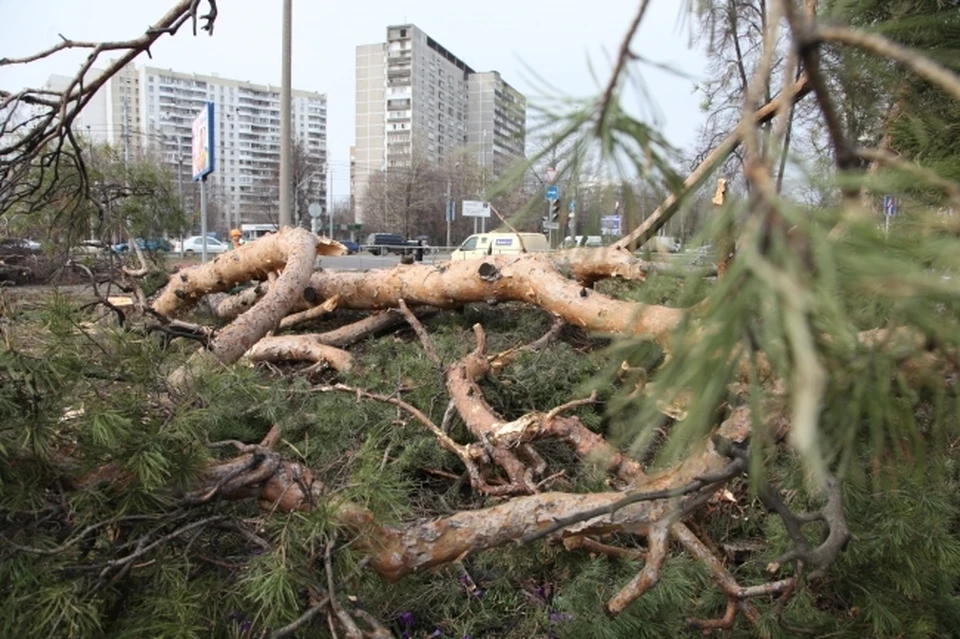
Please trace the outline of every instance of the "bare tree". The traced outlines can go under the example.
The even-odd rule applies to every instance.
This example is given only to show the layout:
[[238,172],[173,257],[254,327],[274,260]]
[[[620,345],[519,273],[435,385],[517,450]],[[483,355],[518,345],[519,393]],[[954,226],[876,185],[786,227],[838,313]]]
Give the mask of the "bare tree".
[[[125,41],[97,42],[75,41],[61,35],[61,42],[35,54],[19,58],[0,58],[0,67],[28,64],[68,49],[90,50],[88,57],[67,87],[61,92],[30,88],[14,91],[0,89],[0,215],[12,210],[30,213],[52,204],[66,212],[88,197],[90,185],[81,142],[71,127],[80,112],[107,81],[141,53],[149,53],[150,47],[164,35],[174,35],[187,21],[192,21],[194,36],[198,27],[212,35],[218,13],[216,0],[204,0],[210,9],[206,15],[198,15],[203,0],[180,0],[140,37]],[[93,77],[91,71],[101,54],[120,55],[109,63],[103,73]],[[59,179],[65,170],[71,172],[78,179],[66,181]]]

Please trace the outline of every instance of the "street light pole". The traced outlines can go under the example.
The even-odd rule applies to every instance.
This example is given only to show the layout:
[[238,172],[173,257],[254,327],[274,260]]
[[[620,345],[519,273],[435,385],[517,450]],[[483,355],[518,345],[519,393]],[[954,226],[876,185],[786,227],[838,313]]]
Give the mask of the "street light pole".
[[333,183],[334,185],[333,169],[327,164],[327,170],[330,180],[326,195],[326,202],[329,215],[329,237],[332,241],[334,233],[334,217],[333,194]]
[[279,186],[279,227],[292,226],[292,151],[291,120],[292,92],[291,88],[292,28],[292,0],[283,0],[282,13],[282,64],[280,102],[280,149]]
[[446,191],[446,208],[445,212],[446,224],[446,242],[444,246],[447,247],[451,246],[451,221],[450,210],[452,198],[452,187],[451,180],[448,176]]
[[[178,169],[177,173],[178,183],[178,193],[182,213],[186,215],[186,213],[182,180],[183,174],[182,170],[183,164],[183,157],[180,136],[178,132],[177,137],[177,155]],[[181,226],[180,235],[180,257],[184,257],[184,239],[183,230]]]

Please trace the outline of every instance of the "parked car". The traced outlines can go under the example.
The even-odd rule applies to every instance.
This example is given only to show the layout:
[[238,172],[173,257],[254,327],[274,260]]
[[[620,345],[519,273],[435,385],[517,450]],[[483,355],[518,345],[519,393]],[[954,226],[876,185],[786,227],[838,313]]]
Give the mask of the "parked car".
[[5,238],[0,240],[0,249],[12,250],[22,252],[39,252],[42,248],[40,243],[30,239],[22,238]]
[[89,255],[98,255],[109,251],[111,247],[106,243],[100,240],[94,239],[88,239],[80,242],[73,250],[73,253]]
[[[140,250],[149,252],[170,251],[172,248],[170,242],[162,238],[136,238],[135,241]],[[123,253],[128,251],[129,247],[127,242],[123,242],[115,245],[111,248],[118,253]]]
[[355,254],[360,251],[360,246],[356,242],[349,240],[340,240],[339,242],[344,245],[347,249],[349,255]]
[[[186,238],[183,241],[182,250],[184,254],[202,253],[203,237],[198,235]],[[230,248],[229,244],[220,241],[212,237],[208,236],[206,239],[206,247],[207,253],[220,253],[226,251]]]
[[409,252],[409,247],[405,239],[398,234],[386,233],[372,233],[367,236],[364,247],[375,255],[381,255],[389,253],[404,254]]
[[594,248],[603,246],[602,236],[586,236],[578,235],[574,237],[568,236],[562,242],[563,249],[580,247]]

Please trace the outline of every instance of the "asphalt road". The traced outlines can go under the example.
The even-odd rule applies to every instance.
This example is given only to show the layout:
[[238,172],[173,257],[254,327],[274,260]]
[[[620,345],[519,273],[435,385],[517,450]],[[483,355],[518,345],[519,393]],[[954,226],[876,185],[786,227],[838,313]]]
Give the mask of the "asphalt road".
[[[323,256],[318,258],[318,263],[321,268],[327,268],[339,270],[364,270],[390,268],[400,263],[401,256],[392,254],[381,256],[375,256],[365,251],[354,255],[334,256]],[[445,252],[434,254],[424,254],[423,263],[437,263],[449,260],[450,254]]]

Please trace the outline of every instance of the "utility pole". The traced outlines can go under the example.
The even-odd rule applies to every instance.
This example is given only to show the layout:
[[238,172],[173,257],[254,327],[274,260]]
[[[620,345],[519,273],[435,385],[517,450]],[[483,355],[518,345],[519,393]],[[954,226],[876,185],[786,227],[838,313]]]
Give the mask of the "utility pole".
[[292,28],[292,0],[283,0],[282,35],[282,62],[280,104],[280,149],[279,186],[279,227],[292,226],[292,141],[291,112],[292,92],[291,88]]
[[453,205],[452,202],[452,186],[450,177],[448,177],[446,188],[446,208],[445,212],[446,226],[446,240],[445,247],[451,246],[451,210]]
[[[182,140],[179,133],[177,133],[177,157],[178,169],[177,176],[179,201],[180,203],[181,209],[186,215],[183,186],[182,182],[183,172],[183,157],[181,144]],[[184,241],[183,230],[181,228],[180,237],[180,257],[182,258],[184,254],[183,239]]]
[[333,193],[333,184],[334,182],[333,171],[328,162],[327,167],[330,180],[326,195],[326,202],[329,215],[329,237],[332,241],[334,233],[334,216]]
[[129,165],[130,147],[130,138],[128,118],[128,99],[125,95],[122,99],[122,126],[121,130],[124,143],[124,161],[125,167]]

